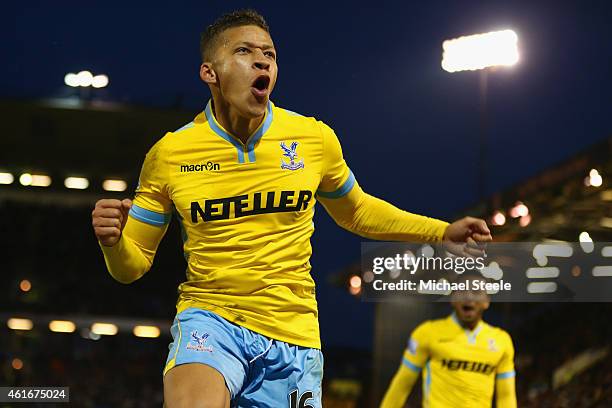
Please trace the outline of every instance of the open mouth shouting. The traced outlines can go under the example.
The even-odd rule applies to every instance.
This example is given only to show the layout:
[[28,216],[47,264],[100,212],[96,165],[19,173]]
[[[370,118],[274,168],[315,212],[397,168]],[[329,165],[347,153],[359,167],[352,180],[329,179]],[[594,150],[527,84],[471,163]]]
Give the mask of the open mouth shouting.
[[470,314],[473,312],[475,312],[475,308],[474,305],[470,304],[463,304],[461,307],[463,313],[466,314]]
[[264,102],[269,93],[270,77],[267,75],[259,75],[253,82],[251,86],[251,92],[259,102]]

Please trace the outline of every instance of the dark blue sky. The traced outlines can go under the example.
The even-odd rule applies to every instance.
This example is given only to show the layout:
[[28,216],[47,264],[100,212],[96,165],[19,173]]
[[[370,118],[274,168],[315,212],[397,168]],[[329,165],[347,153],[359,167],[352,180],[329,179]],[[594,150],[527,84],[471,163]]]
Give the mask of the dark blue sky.
[[[447,74],[440,66],[442,40],[456,36],[507,28],[517,31],[522,61],[517,66],[492,73],[489,83],[490,156],[488,172],[488,192],[504,189],[612,134],[612,2],[511,1],[382,2],[275,2],[213,1],[167,2],[72,1],[12,3],[3,7],[6,22],[0,28],[3,40],[0,73],[0,97],[41,97],[62,95],[64,73],[87,69],[110,76],[109,97],[121,101],[170,107],[181,95],[186,108],[198,112],[208,99],[208,90],[198,79],[198,44],[200,31],[222,12],[245,6],[254,7],[267,17],[278,52],[280,76],[272,99],[277,105],[320,118],[337,130],[348,161],[363,188],[408,210],[446,218],[475,201],[479,122],[477,73]],[[320,285],[321,320],[324,343],[369,346],[371,323],[360,316],[371,309],[325,286],[325,275],[359,257],[359,240],[335,228],[320,207],[315,231],[313,266]]]

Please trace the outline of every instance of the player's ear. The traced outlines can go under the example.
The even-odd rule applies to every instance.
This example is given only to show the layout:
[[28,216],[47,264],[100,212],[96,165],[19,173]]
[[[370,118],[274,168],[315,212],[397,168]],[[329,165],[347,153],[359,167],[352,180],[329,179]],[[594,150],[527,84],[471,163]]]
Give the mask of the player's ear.
[[487,300],[483,302],[483,310],[487,310],[488,309],[490,305],[490,302],[491,301]]
[[200,71],[200,77],[202,81],[208,84],[216,84],[217,82],[217,76],[212,66],[212,63],[208,62],[205,62],[201,64]]

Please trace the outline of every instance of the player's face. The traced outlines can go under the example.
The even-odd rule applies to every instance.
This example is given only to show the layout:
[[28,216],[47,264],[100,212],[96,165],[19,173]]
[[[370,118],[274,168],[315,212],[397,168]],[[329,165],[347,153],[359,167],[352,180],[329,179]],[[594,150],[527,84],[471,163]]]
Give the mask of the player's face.
[[455,313],[457,317],[460,322],[467,325],[478,322],[482,318],[483,312],[487,309],[489,305],[488,301],[484,301],[466,300],[467,301],[454,302],[452,303]]
[[486,291],[480,290],[467,290],[463,291],[457,291],[452,294],[452,306],[459,321],[465,325],[470,325],[479,321],[482,317],[483,313],[489,306],[489,299]]
[[241,26],[225,30],[221,35],[212,66],[216,74],[218,94],[223,101],[238,111],[241,116],[248,118],[256,118],[264,115],[270,95],[274,87],[277,77],[276,52],[270,35],[264,30],[257,26]]

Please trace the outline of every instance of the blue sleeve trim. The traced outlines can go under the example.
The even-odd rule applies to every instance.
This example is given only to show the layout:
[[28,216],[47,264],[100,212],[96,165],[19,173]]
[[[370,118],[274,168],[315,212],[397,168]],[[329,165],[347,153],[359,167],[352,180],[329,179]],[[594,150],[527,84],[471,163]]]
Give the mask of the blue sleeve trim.
[[428,360],[426,364],[426,376],[424,389],[424,393],[427,398],[431,389],[431,384],[432,380],[431,373],[430,360]]
[[403,364],[413,371],[417,373],[419,373],[420,372],[422,368],[412,363],[404,357],[403,356],[402,362]]
[[508,372],[500,373],[496,375],[496,379],[505,379],[515,377],[516,374],[515,371],[510,371]]
[[296,112],[283,108],[290,116],[297,116],[304,117],[304,116]]
[[326,198],[334,199],[342,197],[348,193],[353,187],[355,183],[355,178],[351,170],[349,170],[350,173],[348,179],[344,182],[342,186],[336,190],[332,192],[325,192],[317,190],[316,194],[321,197]]
[[193,121],[189,123],[188,123],[180,128],[174,131],[174,133],[177,133],[187,129],[191,128],[195,126],[194,122]]
[[162,213],[159,213],[145,209],[133,204],[129,212],[129,215],[138,220],[151,225],[158,226],[163,226],[169,223],[171,217],[171,213],[166,214]]

